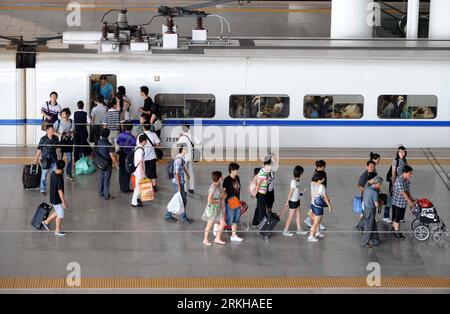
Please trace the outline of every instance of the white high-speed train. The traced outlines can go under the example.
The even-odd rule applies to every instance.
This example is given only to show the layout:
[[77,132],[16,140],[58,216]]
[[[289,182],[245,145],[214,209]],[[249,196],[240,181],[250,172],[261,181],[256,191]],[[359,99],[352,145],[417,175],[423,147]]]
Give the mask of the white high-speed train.
[[[0,82],[3,107],[0,113],[0,145],[35,145],[42,135],[40,109],[51,91],[58,91],[60,105],[75,110],[77,101],[82,100],[89,106],[92,95],[92,84],[100,74],[106,74],[115,87],[124,85],[132,102],[131,115],[135,121],[139,116],[138,109],[144,104],[138,89],[144,85],[149,87],[151,97],[160,104],[164,119],[164,126],[161,137],[164,145],[169,145],[178,138],[180,124],[195,125],[196,136],[204,145],[219,147],[277,145],[282,148],[300,147],[317,148],[333,148],[394,147],[400,143],[408,147],[450,147],[450,50],[448,42],[436,43],[418,42],[364,41],[344,42],[337,45],[332,41],[245,39],[226,47],[217,47],[172,51],[158,50],[143,52],[100,53],[87,47],[53,48],[36,53],[35,68],[16,69],[16,54],[8,50],[0,50]],[[404,108],[400,116],[392,116],[390,100],[401,101]]]

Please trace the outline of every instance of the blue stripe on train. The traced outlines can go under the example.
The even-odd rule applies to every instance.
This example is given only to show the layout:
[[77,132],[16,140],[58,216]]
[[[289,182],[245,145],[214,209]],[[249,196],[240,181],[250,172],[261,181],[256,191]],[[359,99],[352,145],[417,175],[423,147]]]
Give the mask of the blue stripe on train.
[[[450,127],[450,121],[418,120],[267,120],[263,119],[257,120],[241,120],[237,119],[221,120],[208,119],[200,120],[186,119],[187,120],[178,119],[164,120],[164,124],[170,126],[182,125],[183,124],[194,125],[194,122],[207,126],[275,126],[298,127],[304,126],[331,127]],[[32,125],[41,125],[41,119],[0,119],[0,125],[12,125],[10,126],[27,124]],[[133,123],[137,124],[139,120],[134,120]]]

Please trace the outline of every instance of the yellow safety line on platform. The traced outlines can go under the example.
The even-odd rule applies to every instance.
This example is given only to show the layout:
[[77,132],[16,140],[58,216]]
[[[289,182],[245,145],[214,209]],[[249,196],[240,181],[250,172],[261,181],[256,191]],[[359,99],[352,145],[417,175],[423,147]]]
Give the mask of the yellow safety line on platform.
[[[81,286],[77,287],[71,287],[67,285],[65,278],[40,277],[0,277],[0,289],[74,289],[78,288],[89,289],[222,289],[270,289],[323,288],[370,288],[367,283],[365,277],[179,277],[151,278],[117,277],[90,277],[81,279]],[[450,277],[382,277],[380,288],[433,288],[446,289],[450,288]]]
[[[367,158],[350,158],[352,159],[344,158],[332,158],[320,157],[327,162],[327,165],[342,166],[360,166],[364,167],[367,160]],[[19,165],[30,164],[34,159],[34,157],[0,157],[0,165],[5,164],[14,164]],[[294,165],[299,164],[306,165],[311,164],[312,166],[318,158],[295,158],[291,159],[280,159],[280,165]],[[425,158],[421,159],[416,159],[412,158],[408,160],[408,164],[413,165],[411,166],[429,165],[429,161]],[[229,160],[216,160],[214,161],[201,161],[196,164],[204,164],[206,165],[211,164],[224,165],[233,161]],[[239,162],[243,165],[247,164],[252,165],[257,165],[261,164],[261,161],[251,161],[239,159],[236,159],[235,162]],[[450,159],[446,158],[436,158],[441,165],[450,165]],[[382,159],[380,165],[385,166],[391,164],[391,159]]]

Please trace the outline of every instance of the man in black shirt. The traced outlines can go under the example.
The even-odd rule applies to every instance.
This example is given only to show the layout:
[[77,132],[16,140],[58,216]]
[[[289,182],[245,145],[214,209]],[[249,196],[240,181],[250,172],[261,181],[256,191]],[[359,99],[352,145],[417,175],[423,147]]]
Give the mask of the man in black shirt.
[[64,217],[64,210],[68,208],[64,193],[64,180],[63,176],[65,164],[64,160],[58,160],[56,163],[56,170],[51,173],[50,182],[50,202],[53,207],[54,211],[49,216],[46,220],[42,221],[44,228],[50,231],[49,224],[52,220],[56,218],[55,236],[63,237],[67,234],[61,231],[61,224]]
[[112,172],[112,166],[117,167],[117,159],[114,153],[115,151],[113,144],[109,142],[108,138],[110,134],[110,130],[107,128],[103,128],[101,138],[98,142],[98,147],[96,153],[103,159],[108,162],[108,167],[104,170],[99,170],[99,195],[106,200],[111,200],[115,198],[110,195],[109,191]]
[[140,89],[140,94],[144,99],[144,106],[140,108],[140,112],[144,113],[149,117],[147,118],[151,119],[152,113],[153,100],[148,96],[149,92],[149,88],[146,86],[142,86]]
[[366,166],[367,166],[366,169],[361,175],[358,182],[358,188],[360,191],[362,197],[362,194],[365,188],[365,186],[368,181],[369,173],[373,173],[375,169],[375,162],[373,161],[367,161]]
[[56,170],[56,163],[58,159],[61,159],[61,152],[59,146],[59,140],[55,133],[53,125],[46,125],[46,134],[41,138],[38,146],[36,155],[35,159],[33,163],[35,164],[39,163],[39,158],[41,163],[42,173],[40,183],[40,191],[45,197],[46,193],[46,184],[47,174],[52,171]]

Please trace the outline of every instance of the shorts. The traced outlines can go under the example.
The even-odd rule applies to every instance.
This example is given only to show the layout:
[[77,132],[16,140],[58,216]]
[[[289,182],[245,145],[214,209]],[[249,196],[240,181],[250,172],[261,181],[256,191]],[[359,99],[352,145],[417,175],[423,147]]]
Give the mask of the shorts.
[[226,225],[231,226],[234,222],[235,224],[239,223],[240,219],[240,208],[233,210],[231,210],[228,204],[225,204],[226,220]]
[[311,205],[311,209],[314,215],[317,216],[322,216],[324,215],[324,211],[322,207],[318,207],[312,204]]
[[275,200],[274,191],[274,190],[272,191],[267,191],[266,198],[267,196],[266,202],[267,208],[272,208]]
[[401,208],[394,205],[392,205],[392,221],[398,223],[402,220],[404,219],[406,208]]
[[287,202],[289,203],[289,208],[291,209],[295,209],[299,208],[300,205],[300,201],[291,201]]
[[156,159],[151,159],[153,160],[146,160],[145,163],[145,169],[146,177],[150,179],[157,179],[156,164]]
[[57,205],[53,205],[54,210],[58,218],[63,219],[64,217],[64,209],[62,205],[63,204],[59,204]]

